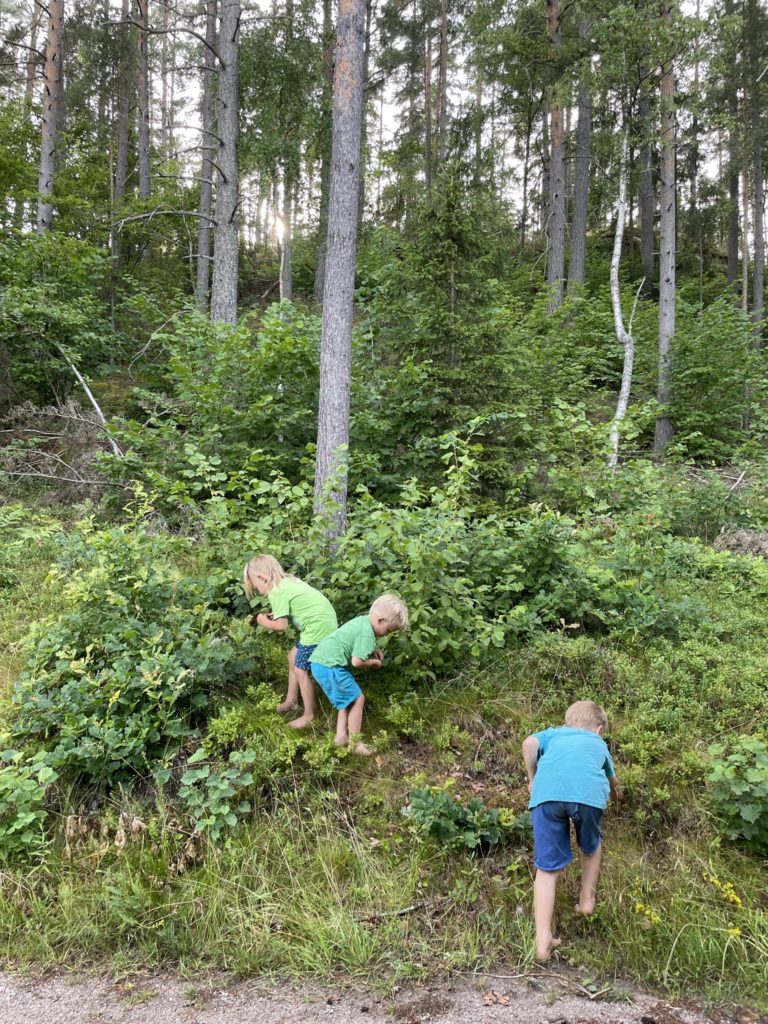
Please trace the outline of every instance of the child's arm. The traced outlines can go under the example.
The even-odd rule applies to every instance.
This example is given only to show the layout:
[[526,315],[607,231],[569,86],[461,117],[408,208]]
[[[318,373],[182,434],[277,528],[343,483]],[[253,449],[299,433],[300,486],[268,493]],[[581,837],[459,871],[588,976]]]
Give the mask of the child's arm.
[[277,618],[273,618],[271,614],[263,612],[255,616],[256,623],[266,629],[276,631],[283,631],[287,629],[289,625],[289,620],[287,616]]
[[382,668],[382,660],[375,656],[365,659],[361,659],[355,656],[352,656],[351,661],[352,668]]
[[621,800],[622,790],[620,782],[617,776],[613,775],[609,779],[611,795],[614,801],[618,803]]
[[533,735],[529,735],[524,741],[522,747],[523,758],[528,777],[528,787],[530,792],[533,779],[536,773],[537,769],[539,754],[539,742]]

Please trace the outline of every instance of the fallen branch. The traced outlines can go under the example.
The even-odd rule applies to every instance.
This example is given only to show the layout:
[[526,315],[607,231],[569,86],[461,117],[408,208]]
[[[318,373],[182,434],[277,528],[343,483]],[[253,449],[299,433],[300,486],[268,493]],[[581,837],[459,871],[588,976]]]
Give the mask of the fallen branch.
[[54,341],[53,343],[64,359],[83,388],[93,407],[105,432],[114,454],[118,457],[122,457],[123,453],[110,433],[108,428],[106,419],[103,414],[96,400],[86,382],[65,350],[59,343]]
[[426,900],[422,900],[410,906],[393,911],[384,911],[370,915],[355,917],[354,920],[358,923],[362,923],[377,922],[381,919],[389,917],[401,917],[427,906],[430,901]]

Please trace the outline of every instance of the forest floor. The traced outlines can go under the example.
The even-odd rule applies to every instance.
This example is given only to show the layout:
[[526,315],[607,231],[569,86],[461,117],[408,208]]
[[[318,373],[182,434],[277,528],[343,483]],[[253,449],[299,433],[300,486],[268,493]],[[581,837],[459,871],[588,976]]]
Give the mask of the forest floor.
[[524,976],[478,976],[440,983],[406,986],[385,992],[349,983],[326,987],[279,985],[271,981],[241,981],[221,974],[189,980],[170,973],[140,975],[121,980],[89,975],[52,974],[41,977],[14,975],[0,971],[0,1024],[166,1024],[313,1024],[324,1021],[336,1024],[570,1024],[768,1024],[768,1018],[743,1007],[705,1007],[691,1000],[669,1000],[614,984],[589,994],[572,975],[558,967]]

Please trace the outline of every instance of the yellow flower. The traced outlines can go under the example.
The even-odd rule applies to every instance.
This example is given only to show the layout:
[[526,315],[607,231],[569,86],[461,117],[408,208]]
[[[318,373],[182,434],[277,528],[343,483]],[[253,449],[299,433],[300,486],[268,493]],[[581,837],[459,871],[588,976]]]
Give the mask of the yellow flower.
[[741,934],[741,929],[737,927],[733,926],[727,929],[727,934],[732,938],[736,939],[740,938]]

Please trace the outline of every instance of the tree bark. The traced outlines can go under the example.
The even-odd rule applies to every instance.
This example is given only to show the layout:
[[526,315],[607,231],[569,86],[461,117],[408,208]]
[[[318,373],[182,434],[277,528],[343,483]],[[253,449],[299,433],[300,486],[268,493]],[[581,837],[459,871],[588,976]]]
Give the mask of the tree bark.
[[283,170],[282,232],[282,236],[280,248],[280,266],[279,289],[281,300],[292,300],[293,296],[292,265],[293,193],[293,180],[286,160]]
[[616,228],[610,274],[611,293],[615,327],[617,338],[624,350],[622,381],[616,409],[610,432],[608,466],[613,469],[617,466],[621,425],[626,415],[631,389],[634,360],[634,340],[632,334],[632,316],[627,330],[624,325],[619,282],[619,272],[622,250],[627,201],[628,153],[628,133],[625,128],[622,143],[619,177],[619,190],[616,221]]
[[64,0],[47,0],[48,25],[45,62],[43,73],[44,80],[41,130],[41,147],[38,184],[37,229],[39,233],[46,233],[51,227],[53,208],[50,199],[54,190],[56,148],[63,93],[63,38]]
[[429,13],[429,0],[425,0],[424,11],[425,41],[424,94],[425,113],[424,120],[424,157],[425,179],[427,189],[431,189],[432,179],[432,153],[433,147],[432,130],[432,43],[431,20]]
[[[42,6],[35,0],[32,5],[30,31],[30,47],[26,62],[26,76],[24,98],[24,118],[29,118],[32,110],[37,74],[38,61],[37,48],[38,34],[42,16]],[[24,222],[24,199],[20,197],[15,200],[14,211],[14,223],[17,230],[21,230]]]
[[[552,90],[552,101],[550,107],[551,138],[550,143],[550,198],[547,237],[547,283],[549,290],[548,312],[552,313],[562,304],[565,257],[565,234],[566,220],[565,197],[565,167],[563,109],[554,86]],[[548,33],[555,61],[559,59],[560,43],[560,23],[561,15],[560,0],[547,0]]]
[[148,57],[148,31],[149,23],[148,12],[149,0],[136,0],[138,29],[137,38],[137,84],[138,102],[137,106],[138,126],[138,160],[139,194],[143,199],[151,195],[151,180],[150,149],[151,145],[150,130],[149,72]]
[[764,214],[764,181],[762,147],[763,142],[762,105],[760,99],[760,85],[758,80],[763,70],[760,65],[761,60],[760,29],[756,0],[749,0],[748,14],[750,45],[749,49],[751,70],[751,88],[750,93],[753,191],[753,227],[754,249],[752,314],[757,342],[760,343],[764,306],[764,275],[765,253]]
[[[729,285],[734,285],[737,279],[739,264],[739,159],[737,78],[735,73],[726,78],[727,100],[729,118],[728,131],[728,220],[727,243],[727,279]],[[734,0],[725,0],[725,14],[731,17],[734,13]],[[734,72],[737,59],[736,46],[730,52]]]
[[441,0],[441,17],[438,90],[438,163],[441,164],[445,161],[447,149],[447,83],[448,61],[448,23],[447,0]]
[[[661,411],[655,423],[654,456],[661,457],[675,433],[669,408],[672,401],[671,348],[675,331],[676,311],[676,253],[675,249],[676,219],[675,147],[676,143],[675,108],[675,78],[673,61],[670,59],[663,64],[660,85],[661,150],[660,155],[660,228],[659,299],[659,350],[657,396]],[[662,20],[671,26],[672,17],[670,0],[662,0]]]
[[215,57],[216,35],[217,0],[206,0],[206,22],[205,37],[207,45],[203,48],[203,75],[201,108],[202,124],[202,158],[200,176],[200,192],[197,249],[195,295],[198,308],[204,313],[208,308],[211,254],[211,220],[214,167],[216,107],[216,61]]
[[239,123],[239,33],[241,9],[240,0],[220,0],[219,47],[218,133],[220,138],[217,157],[216,220],[214,238],[214,258],[211,303],[211,320],[235,323],[237,318],[238,253],[239,233],[238,213],[239,203],[239,180],[237,147]]
[[653,167],[651,100],[648,85],[649,69],[643,65],[641,72],[642,81],[638,105],[639,125],[641,136],[639,155],[640,168],[639,199],[641,230],[641,260],[643,273],[648,283],[655,280],[654,230],[655,198]]
[[365,0],[340,0],[339,7],[333,101],[333,127],[327,265],[324,294],[321,348],[317,454],[315,480],[315,511],[327,518],[329,539],[340,536],[346,528],[346,520],[352,331],[361,128],[362,124]]
[[[131,75],[130,60],[130,28],[127,22],[130,16],[130,0],[122,0],[122,23],[118,35],[120,51],[117,86],[117,144],[112,195],[112,223],[116,221],[123,210],[128,173],[130,90]],[[111,231],[111,298],[114,319],[114,301],[117,279],[122,268],[123,259],[122,240],[120,232],[113,227]]]
[[[585,74],[583,74],[579,86],[573,197],[573,205],[571,239],[571,256],[569,265],[568,288],[569,294],[575,293],[583,286],[585,277],[586,245],[589,193],[589,182],[591,157],[592,107],[591,98]],[[591,23],[588,19],[582,19],[579,26],[579,36],[584,41],[588,41]]]
[[324,288],[327,240],[330,169],[332,92],[334,69],[334,35],[332,13],[332,0],[323,0],[323,85],[321,105],[321,146],[320,205],[319,211],[317,264],[314,283],[314,302],[319,305],[322,301]]

